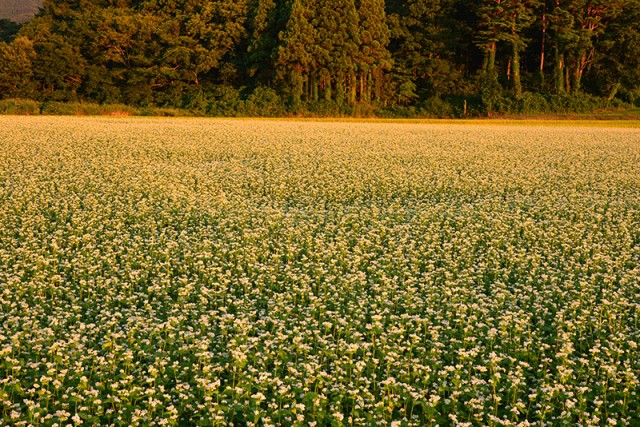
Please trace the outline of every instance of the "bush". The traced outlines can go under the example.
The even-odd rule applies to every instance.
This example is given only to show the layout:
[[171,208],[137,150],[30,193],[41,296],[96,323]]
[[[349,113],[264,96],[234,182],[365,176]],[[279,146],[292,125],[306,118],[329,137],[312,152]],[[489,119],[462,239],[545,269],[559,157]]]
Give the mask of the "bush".
[[640,87],[630,89],[623,89],[620,91],[620,95],[623,100],[636,107],[640,107]]
[[206,114],[210,116],[233,117],[240,115],[245,108],[245,102],[241,99],[240,90],[228,85],[220,85],[213,88],[206,96],[208,103]]
[[393,105],[377,111],[380,118],[389,118],[391,119],[396,118],[415,118],[417,115],[416,108],[412,106],[398,105]]
[[4,100],[0,100],[0,114],[7,115],[39,115],[41,108],[41,104],[37,101],[26,99],[6,99]]
[[197,116],[203,116],[207,115],[209,107],[209,101],[204,94],[196,94],[188,99],[185,103],[185,107],[192,115]]
[[267,87],[259,86],[253,92],[246,101],[245,106],[245,113],[250,116],[265,117],[275,117],[283,115],[285,111],[284,105],[280,97],[275,90]]
[[431,118],[451,118],[455,116],[455,110],[452,104],[438,97],[431,97],[422,103],[418,111],[418,116],[422,117]]
[[139,113],[137,109],[123,104],[105,104],[100,106],[98,114],[102,115],[121,116],[125,116],[138,115]]
[[375,117],[377,114],[377,112],[374,104],[368,103],[358,103],[350,107],[349,115],[353,117],[363,118],[366,117]]
[[41,113],[45,115],[79,115],[78,109],[76,103],[68,103],[64,102],[48,101],[42,105]]
[[518,112],[522,114],[532,114],[545,113],[549,111],[549,106],[546,98],[542,95],[538,93],[525,92],[519,101]]
[[340,107],[334,101],[330,100],[320,100],[316,102],[310,102],[307,106],[308,111],[313,115],[324,117],[337,117],[341,115]]
[[552,95],[548,97],[547,101],[549,105],[549,111],[559,113],[588,113],[608,107],[606,98],[601,98],[591,95],[583,93],[578,94],[566,95]]
[[490,72],[488,71],[483,73],[480,79],[480,89],[479,93],[485,113],[490,117],[495,112],[504,112],[505,106],[503,102],[503,89],[498,80],[497,73],[494,71]]
[[120,104],[109,104],[103,105],[91,103],[80,103],[58,102],[54,101],[52,102],[45,102],[42,106],[41,114],[48,115],[90,115],[94,116],[107,115],[135,115],[139,112],[134,108]]
[[193,115],[190,111],[183,109],[172,108],[160,107],[147,107],[139,111],[140,116],[168,117],[192,117]]

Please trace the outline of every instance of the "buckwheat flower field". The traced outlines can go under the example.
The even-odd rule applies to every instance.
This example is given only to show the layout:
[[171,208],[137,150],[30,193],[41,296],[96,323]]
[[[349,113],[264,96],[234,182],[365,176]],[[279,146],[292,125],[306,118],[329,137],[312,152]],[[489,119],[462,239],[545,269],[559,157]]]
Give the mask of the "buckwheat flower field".
[[534,426],[639,426],[640,420],[640,128],[452,124],[399,124],[175,119],[2,117],[0,121],[0,425],[14,426]]

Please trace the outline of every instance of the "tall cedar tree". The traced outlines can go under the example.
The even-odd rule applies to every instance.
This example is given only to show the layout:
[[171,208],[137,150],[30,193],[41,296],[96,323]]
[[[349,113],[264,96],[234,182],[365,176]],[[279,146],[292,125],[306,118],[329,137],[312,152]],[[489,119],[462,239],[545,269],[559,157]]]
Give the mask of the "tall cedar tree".
[[[454,0],[409,0],[389,13],[390,28],[392,32],[392,41],[390,47],[395,54],[393,72],[399,89],[397,93],[400,99],[410,99],[416,96],[415,89],[420,88],[419,94],[423,97],[438,97],[442,95],[456,93],[463,90],[463,76],[466,66],[463,58],[469,57],[469,49],[465,42],[471,32],[467,26],[455,18],[460,1]],[[458,54],[462,51],[463,55]]]
[[315,65],[312,48],[314,44],[314,29],[311,23],[312,16],[311,3],[306,0],[293,0],[290,14],[285,31],[280,34],[282,44],[279,48],[277,58],[277,73],[283,84],[284,91],[289,93],[289,103],[293,110],[297,111],[301,108],[303,96],[309,99],[317,100],[317,90],[310,85],[311,74]]
[[280,44],[279,33],[283,30],[281,15],[283,12],[283,5],[279,5],[273,0],[251,0],[248,5],[249,14],[248,27],[248,33],[250,37],[247,48],[246,65],[246,73],[248,78],[252,78],[270,85],[275,76],[274,61]]
[[342,106],[346,103],[346,98],[348,82],[348,76],[355,74],[358,68],[357,60],[359,52],[360,39],[359,30],[358,14],[353,0],[326,0],[326,1],[313,1],[314,10],[312,22],[315,37],[313,53],[317,62],[316,67],[312,72],[313,78],[320,86],[326,101],[335,101],[337,105]]
[[381,101],[383,97],[384,73],[392,68],[391,54],[388,50],[390,38],[390,32],[386,20],[384,0],[360,0],[357,9],[360,23],[359,27],[360,55],[358,59],[359,85],[357,76],[353,73],[349,74],[350,98],[350,103],[354,103],[359,92],[361,102]]

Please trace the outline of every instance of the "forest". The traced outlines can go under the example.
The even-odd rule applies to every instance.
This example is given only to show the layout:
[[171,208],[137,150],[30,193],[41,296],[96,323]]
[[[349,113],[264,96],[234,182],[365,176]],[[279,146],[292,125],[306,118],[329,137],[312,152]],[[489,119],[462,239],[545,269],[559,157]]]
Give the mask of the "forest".
[[70,103],[121,104],[141,108],[174,108],[200,115],[225,116],[340,115],[402,117],[451,117],[593,111],[609,108],[627,108],[640,105],[640,0],[192,0],[45,0],[35,17],[23,24],[0,20],[0,98],[38,101],[39,105]]

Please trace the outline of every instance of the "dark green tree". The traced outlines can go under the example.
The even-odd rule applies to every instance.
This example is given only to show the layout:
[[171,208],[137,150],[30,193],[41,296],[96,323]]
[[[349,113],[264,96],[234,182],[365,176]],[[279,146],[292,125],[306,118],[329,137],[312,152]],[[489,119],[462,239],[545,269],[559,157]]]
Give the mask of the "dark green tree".
[[382,91],[385,80],[385,73],[392,68],[391,54],[388,50],[390,39],[390,32],[386,20],[384,0],[360,0],[358,4],[360,55],[358,59],[359,83],[359,88],[356,74],[350,73],[348,77],[351,89],[349,103],[355,103],[358,89],[361,101],[368,102],[372,100],[380,101],[382,97]]
[[50,16],[36,17],[21,29],[20,35],[30,40],[33,44],[33,48],[36,54],[32,61],[33,78],[39,87],[39,98],[43,99],[64,100],[78,100],[79,96],[78,92],[84,81],[84,75],[87,63],[81,52],[81,44],[78,38],[72,34],[66,33],[59,28],[67,26],[59,23]]
[[18,37],[10,44],[0,42],[0,98],[29,98],[35,95],[35,90],[33,78],[33,64],[36,54],[32,41],[25,37]]
[[246,66],[247,77],[255,80],[260,84],[270,85],[275,76],[275,61],[281,41],[279,35],[283,31],[286,24],[282,17],[285,7],[281,3],[280,7],[274,0],[252,0],[249,4],[248,32],[249,37],[247,49]]
[[353,0],[329,0],[323,2],[314,2],[312,25],[315,29],[314,33],[315,37],[313,54],[316,59],[316,66],[313,72],[324,93],[324,100],[329,101],[334,100],[339,106],[343,106],[347,101],[346,97],[348,82],[348,76],[355,74],[358,68],[357,64],[360,42],[358,13]]
[[507,74],[512,80],[516,98],[521,98],[523,91],[521,77],[521,54],[525,49],[528,42],[525,31],[535,22],[536,16],[536,9],[539,5],[538,0],[505,0],[504,32],[501,38],[508,43],[511,51],[511,56]]
[[302,0],[294,0],[292,6],[289,19],[287,23],[285,31],[281,33],[282,44],[278,50],[277,61],[277,70],[279,77],[284,84],[283,88],[289,95],[289,101],[294,111],[300,110],[303,95],[307,93],[307,98],[317,100],[317,88],[311,88],[310,81],[315,63],[313,59],[313,49],[315,41],[314,34],[314,29],[311,23],[312,15],[309,2]]
[[0,42],[11,42],[15,37],[18,33],[21,26],[17,23],[7,19],[0,19]]
[[594,59],[593,74],[590,79],[598,95],[606,96],[609,101],[613,100],[615,96],[621,93],[625,100],[637,104],[640,100],[640,25],[640,0],[628,0],[622,6],[622,11],[608,23],[607,30],[598,41],[596,55]]
[[[410,0],[406,2],[388,3],[388,20],[392,39],[390,45],[393,54],[394,66],[393,73],[396,86],[396,94],[403,98],[409,99],[418,95],[425,98],[460,92],[464,90],[463,78],[468,69],[468,60],[473,49],[468,43],[473,32],[471,25],[458,17],[458,10],[462,3],[455,0]],[[417,89],[417,94],[411,92],[412,87]]]
[[[174,104],[180,104],[178,97],[186,91],[188,98],[200,95],[204,76],[211,76],[213,72],[221,70],[226,62],[230,62],[246,34],[245,21],[247,17],[247,7],[244,1],[229,2],[224,0],[181,0],[164,2],[158,13],[163,19],[157,30],[160,40],[162,52],[157,65],[165,92],[171,93],[167,101]],[[189,99],[183,101],[188,103]]]

